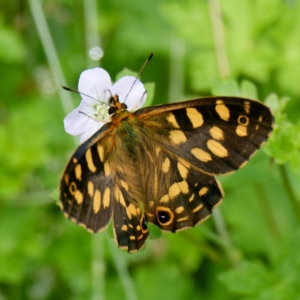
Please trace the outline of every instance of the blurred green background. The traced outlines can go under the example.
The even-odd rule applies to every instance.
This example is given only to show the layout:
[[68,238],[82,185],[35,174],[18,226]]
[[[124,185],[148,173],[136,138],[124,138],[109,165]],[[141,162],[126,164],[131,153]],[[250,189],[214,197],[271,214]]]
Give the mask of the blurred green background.
[[[300,299],[300,154],[300,2],[295,0],[188,0],[184,1],[166,0],[116,0],[96,1],[47,0],[9,1],[0,0],[0,248],[0,299],[134,299],[216,299],[271,300]],[[148,240],[145,249],[132,255],[118,249],[107,231],[93,236],[66,219],[50,195],[57,189],[62,171],[77,142],[63,130],[63,117],[80,103],[80,96],[61,90],[61,84],[76,88],[80,73],[85,69],[100,65],[108,71],[113,79],[124,67],[137,72],[152,51],[156,54],[141,75],[141,81],[155,84],[154,104],[170,102],[211,94],[241,95],[266,101],[275,114],[276,126],[270,140],[245,168],[232,175],[220,178],[226,194],[224,202],[208,221],[194,228],[175,234],[162,233],[161,238]],[[98,46],[105,53],[99,61],[99,50]]]

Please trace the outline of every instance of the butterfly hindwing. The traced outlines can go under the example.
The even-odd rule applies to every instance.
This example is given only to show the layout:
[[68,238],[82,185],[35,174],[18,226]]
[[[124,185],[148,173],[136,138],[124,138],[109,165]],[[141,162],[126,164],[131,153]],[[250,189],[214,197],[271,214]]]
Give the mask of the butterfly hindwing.
[[[221,201],[223,197],[222,188],[215,177],[199,171],[186,161],[165,149],[163,143],[159,144],[147,139],[145,134],[142,143],[142,148],[138,162],[141,167],[139,171],[142,179],[146,197],[144,204],[145,213],[147,221],[158,225],[162,230],[175,232],[181,230],[194,226],[209,217],[213,208],[217,206]],[[150,174],[149,169],[153,171]]]
[[210,174],[225,174],[242,167],[266,140],[272,131],[273,121],[273,117],[271,111],[263,104],[257,101],[232,97],[210,97],[201,99],[141,109],[135,113],[144,123],[146,128],[151,132],[152,138],[158,141],[165,139],[165,147],[177,155],[183,158],[204,172]]
[[116,201],[114,205],[114,214],[113,218],[114,228],[114,233],[117,245],[121,248],[126,250],[129,252],[134,252],[139,250],[144,244],[146,239],[148,238],[149,234],[142,211],[140,207],[137,202],[131,199],[127,191],[127,186],[124,184],[125,187],[115,187],[115,197]]
[[141,193],[137,188],[132,188],[128,192],[129,186],[127,182],[124,169],[122,166],[126,161],[126,169],[127,173],[130,177],[130,182],[139,186],[136,172],[131,159],[124,151],[124,149],[115,147],[120,140],[117,135],[110,134],[108,130],[101,138],[96,139],[96,136],[79,147],[69,162],[63,175],[61,181],[60,191],[61,207],[66,216],[71,220],[86,228],[89,232],[96,232],[101,231],[106,228],[110,220],[113,219],[114,231],[116,241],[119,247],[125,249],[129,252],[134,252],[143,246],[149,235],[142,211],[138,204],[137,200]]

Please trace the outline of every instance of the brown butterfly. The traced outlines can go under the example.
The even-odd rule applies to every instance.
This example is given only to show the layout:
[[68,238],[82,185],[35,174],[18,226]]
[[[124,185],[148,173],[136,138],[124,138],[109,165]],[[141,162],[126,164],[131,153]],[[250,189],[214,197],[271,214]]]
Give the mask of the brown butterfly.
[[80,225],[90,232],[99,232],[106,228],[112,218],[115,238],[118,247],[133,253],[142,247],[149,235],[146,222],[154,223],[163,230],[174,232],[192,227],[208,218],[215,207],[221,202],[224,195],[220,184],[214,175],[228,174],[244,166],[253,154],[258,150],[271,134],[274,120],[270,109],[260,102],[238,97],[209,97],[177,103],[142,108],[134,112],[128,111],[126,104],[119,102],[118,95],[113,95],[110,100],[109,112],[112,119],[77,149],[70,159],[61,178],[60,189],[61,207],[66,217]]

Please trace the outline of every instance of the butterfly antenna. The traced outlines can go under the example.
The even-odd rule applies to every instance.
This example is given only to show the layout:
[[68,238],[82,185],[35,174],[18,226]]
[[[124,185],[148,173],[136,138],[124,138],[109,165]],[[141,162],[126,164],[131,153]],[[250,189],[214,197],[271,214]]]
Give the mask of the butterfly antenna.
[[128,96],[133,88],[134,85],[142,72],[146,66],[152,58],[154,54],[154,53],[153,51],[143,65],[135,79],[130,89],[125,98],[124,103],[126,102]]
[[79,91],[75,89],[70,88],[65,86],[62,86],[63,89],[68,91],[75,92],[75,93],[83,95],[89,98],[97,101],[107,105],[108,106],[110,105],[105,102],[101,101],[98,99],[86,94]]

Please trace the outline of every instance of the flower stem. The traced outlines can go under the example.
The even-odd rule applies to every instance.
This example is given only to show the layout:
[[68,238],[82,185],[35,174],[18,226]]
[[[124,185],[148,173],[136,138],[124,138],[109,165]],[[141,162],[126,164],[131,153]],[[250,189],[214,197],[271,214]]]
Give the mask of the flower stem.
[[28,0],[28,3],[41,41],[48,63],[50,69],[57,89],[60,96],[61,101],[65,114],[69,113],[74,107],[70,93],[64,92],[61,86],[66,85],[66,81],[58,58],[57,52],[52,39],[46,20],[45,16],[41,7],[41,1],[35,0]]
[[213,212],[212,216],[218,233],[222,240],[222,246],[223,246],[228,259],[233,266],[237,268],[239,267],[240,261],[237,249],[236,250],[232,244],[232,243],[224,221],[221,212],[219,208],[216,208]]
[[129,300],[137,300],[137,297],[135,291],[133,282],[127,268],[127,265],[124,258],[124,254],[120,251],[112,241],[108,241],[116,268],[117,271],[121,282],[125,292],[126,299]]
[[289,179],[288,176],[285,165],[279,165],[279,169],[283,184],[284,187],[288,197],[290,203],[294,211],[298,223],[300,224],[300,206],[298,201],[295,195],[293,190]]
[[184,88],[184,63],[185,49],[185,45],[184,41],[177,39],[172,39],[170,45],[170,54],[169,73],[169,77],[168,100],[169,103],[177,101],[182,100]]
[[269,201],[268,196],[265,192],[263,186],[259,183],[258,182],[255,186],[255,191],[257,195],[257,198],[263,214],[265,220],[267,225],[268,226],[271,233],[276,239],[280,239],[280,232],[273,214],[272,213],[272,208]]
[[226,47],[224,32],[221,14],[220,4],[219,4],[218,0],[208,0],[208,4],[213,33],[214,42],[216,51],[217,61],[220,77],[223,78],[227,77],[230,73],[228,58],[227,54]]
[[[91,268],[92,276],[92,300],[104,299],[105,281],[105,272],[104,247],[104,239],[105,235],[101,234],[97,234],[93,236],[92,249],[91,248],[92,254]],[[98,46],[100,39],[98,33],[98,23],[97,4],[97,0],[82,0],[83,5],[85,37],[86,55],[87,68],[91,68],[96,66],[99,63],[94,61],[89,57],[89,50],[94,46]]]
[[99,65],[99,62],[91,59],[89,56],[89,51],[92,47],[99,46],[100,46],[100,37],[98,33],[98,22],[97,5],[97,1],[95,0],[83,0],[84,10],[85,33],[85,42],[87,58],[87,66],[88,68],[92,68]]
[[101,233],[103,234],[96,234],[92,236],[92,263],[91,267],[92,285],[92,289],[91,293],[92,293],[91,299],[94,300],[101,300],[105,299],[104,293],[105,283],[105,273],[104,250],[104,242],[105,234]]

